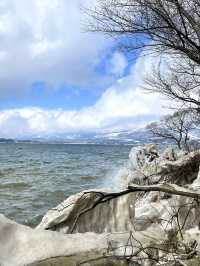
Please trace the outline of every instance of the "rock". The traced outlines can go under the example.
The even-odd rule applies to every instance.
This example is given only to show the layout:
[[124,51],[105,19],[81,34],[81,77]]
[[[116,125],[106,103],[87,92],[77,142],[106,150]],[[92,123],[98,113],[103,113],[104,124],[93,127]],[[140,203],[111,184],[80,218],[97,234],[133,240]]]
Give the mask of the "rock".
[[[32,265],[36,266],[55,265],[75,266],[78,262],[87,261],[89,256],[90,259],[94,259],[93,263],[88,263],[88,265],[96,265],[95,258],[101,257],[106,251],[109,241],[116,241],[105,234],[99,235],[93,233],[70,235],[59,234],[55,232],[40,230],[34,230],[25,226],[17,224],[7,219],[1,215],[0,218],[0,265],[5,266],[15,266]],[[119,265],[114,263],[114,260],[112,265]],[[106,263],[101,265],[107,265]],[[120,265],[126,265],[125,263]]]
[[175,150],[173,149],[175,148],[169,147],[165,149],[162,154],[162,158],[165,160],[174,161],[178,158],[177,157]]
[[[48,211],[37,228],[42,229],[46,229],[55,230],[64,233],[73,233],[77,232],[81,233],[88,232],[94,232],[98,233],[109,232],[113,232],[128,231],[133,230],[134,204],[135,206],[135,195],[131,193],[123,196],[117,197],[103,203],[96,205],[97,202],[101,199],[102,195],[106,195],[110,193],[106,192],[100,191],[84,191],[77,194],[73,195],[68,198],[58,206]],[[82,214],[80,217],[78,216],[81,212]],[[87,210],[88,212],[82,213]]]
[[200,209],[198,200],[195,200],[200,198],[200,189],[193,186],[193,184],[189,185],[186,187],[180,186],[173,184],[156,184],[154,185],[148,185],[144,186],[138,185],[130,185],[129,188],[135,193],[137,193],[137,200],[135,205],[134,228],[137,231],[143,231],[150,228],[152,226],[162,227],[166,231],[173,229],[177,229],[178,224],[182,230],[186,230],[195,226],[200,226]]
[[161,219],[163,215],[164,212],[166,212],[164,201],[162,205],[158,202],[150,203],[146,202],[145,204],[139,207],[135,208],[134,227],[136,231],[143,231],[154,224],[161,224]]
[[[165,182],[172,183],[180,185],[184,185],[191,184],[197,177],[199,168],[200,160],[200,150],[192,152],[182,155],[182,157],[177,156],[178,159],[174,161],[170,160],[173,158],[173,154],[172,149],[169,155],[169,149],[166,153],[160,157],[156,158],[152,161],[145,160],[143,164],[134,169],[130,169],[129,175],[127,179],[129,183],[142,184],[155,184],[159,182]],[[166,157],[167,152],[169,158],[164,160],[164,158],[162,157]],[[131,162],[133,165],[132,161],[134,157],[132,153],[131,158]],[[139,153],[139,151],[135,154]],[[133,153],[133,151],[130,152]]]
[[196,226],[194,227],[184,231],[184,241],[187,243],[189,243],[193,241],[194,240],[196,240],[198,244],[197,247],[197,249],[200,253],[200,230],[198,226]]
[[188,152],[184,150],[180,150],[176,152],[177,158],[177,159],[181,159],[183,157],[188,154]]
[[136,170],[140,169],[144,166],[146,162],[152,162],[154,159],[159,157],[159,156],[156,145],[154,144],[149,144],[144,147],[142,146],[132,148],[129,155],[129,162],[132,169],[132,170]]
[[129,155],[129,166],[132,171],[137,170],[135,169],[140,169],[145,163],[145,155],[144,148],[141,146],[137,147],[133,147],[130,152]]
[[135,208],[134,227],[136,231],[143,231],[151,227],[151,226],[156,227],[154,226],[165,228],[166,233],[169,230],[177,228],[177,222],[176,218],[171,218],[176,217],[177,213],[178,215],[180,226],[184,226],[184,230],[187,230],[196,226],[200,225],[200,209],[197,203],[193,199],[186,197],[173,195],[170,199],[161,199],[156,202],[149,202],[147,197],[143,202],[143,204],[141,204]]
[[145,146],[146,154],[150,154],[148,155],[153,154],[157,156],[158,156],[158,152],[156,144],[148,144]]
[[200,257],[196,257],[192,259],[191,259],[187,261],[186,260],[185,266],[199,266],[200,264]]
[[186,185],[190,184],[197,178],[200,162],[200,152],[199,150],[187,154],[178,159],[178,160],[170,162],[164,161],[160,163],[159,175],[160,175],[162,180],[165,182],[173,183],[179,185]]
[[198,174],[196,179],[194,181],[191,186],[192,186],[192,188],[196,189],[200,189],[200,167],[198,173]]
[[[69,234],[67,235],[55,232],[43,230],[35,230],[23,225],[20,225],[0,215],[0,265],[3,266],[55,266],[75,266],[79,265],[88,266],[126,266],[130,265],[126,258],[130,258],[130,256],[137,253],[140,247],[138,245],[137,240],[143,245],[149,243],[152,238],[158,241],[164,237],[163,233],[157,229],[156,231],[150,231],[145,232],[145,235],[141,233],[136,233],[124,232],[112,234],[97,234],[93,233],[75,234]],[[127,246],[127,242],[131,239],[131,245]]]

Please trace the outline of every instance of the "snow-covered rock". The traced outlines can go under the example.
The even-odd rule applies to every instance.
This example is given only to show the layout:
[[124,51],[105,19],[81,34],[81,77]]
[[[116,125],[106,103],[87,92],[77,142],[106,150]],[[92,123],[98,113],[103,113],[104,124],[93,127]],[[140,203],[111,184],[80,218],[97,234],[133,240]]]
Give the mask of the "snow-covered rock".
[[109,232],[120,232],[133,230],[133,223],[135,199],[135,195],[133,193],[127,194],[119,197],[115,197],[112,199],[100,204],[100,201],[104,196],[109,198],[109,192],[97,191],[84,191],[77,194],[73,195],[68,198],[63,202],[56,207],[48,211],[46,215],[43,218],[41,222],[37,227],[38,228],[54,230],[65,233],[73,233],[77,232],[81,233],[88,232],[94,232],[98,233]]
[[167,182],[176,184],[180,185],[184,185],[191,184],[197,177],[199,169],[200,159],[200,150],[192,152],[188,154],[183,153],[181,156],[175,151],[170,147],[161,154],[158,153],[154,147],[153,154],[147,152],[148,150],[148,146],[144,148],[132,149],[130,153],[129,164],[129,170],[127,179],[128,184],[132,183],[139,184],[154,184],[160,182]]
[[61,265],[69,266],[82,265],[86,266],[105,265],[137,265],[137,258],[142,266],[156,266],[160,265],[167,266],[174,265],[175,260],[188,266],[199,266],[200,240],[200,174],[199,170],[200,162],[200,151],[194,151],[187,154],[179,154],[171,148],[160,154],[155,145],[149,145],[143,148],[134,149],[130,152],[127,187],[120,191],[104,191],[98,190],[81,192],[71,196],[56,207],[48,211],[36,229],[32,229],[13,222],[0,215],[0,266],[17,266],[30,265],[34,266]]
[[[89,266],[106,266],[110,265],[115,266],[125,266],[129,265],[127,261],[133,254],[137,254],[140,248],[136,239],[141,243],[148,244],[153,237],[157,242],[164,236],[161,230],[149,230],[145,235],[141,233],[132,233],[128,232],[96,234],[95,233],[73,234],[63,234],[55,232],[43,230],[35,230],[26,226],[18,224],[8,219],[2,215],[0,215],[0,266],[7,266],[76,266],[80,265]],[[127,244],[131,239],[131,244]]]

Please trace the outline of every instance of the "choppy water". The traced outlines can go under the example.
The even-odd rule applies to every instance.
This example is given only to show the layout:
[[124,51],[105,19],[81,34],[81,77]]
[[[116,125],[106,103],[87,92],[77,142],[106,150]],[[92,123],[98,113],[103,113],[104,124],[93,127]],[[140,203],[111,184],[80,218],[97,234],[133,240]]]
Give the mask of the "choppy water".
[[33,226],[37,224],[48,209],[53,207],[62,201],[71,194],[87,189],[114,186],[117,181],[115,177],[120,168],[124,166],[128,159],[128,155],[131,148],[130,146],[83,145],[54,144],[0,144],[0,213],[6,214],[6,216],[19,222]]

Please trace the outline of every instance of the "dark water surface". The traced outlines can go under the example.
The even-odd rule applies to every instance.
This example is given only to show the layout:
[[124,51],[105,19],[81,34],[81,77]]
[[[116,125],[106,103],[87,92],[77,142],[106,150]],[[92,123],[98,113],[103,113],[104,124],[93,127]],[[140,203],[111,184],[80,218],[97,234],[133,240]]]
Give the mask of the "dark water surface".
[[128,156],[131,146],[86,145],[54,144],[0,144],[0,212],[10,218],[22,223],[34,226],[38,223],[47,210],[55,206],[71,194],[87,189],[115,186],[117,182],[116,178],[118,170],[123,167],[128,160]]

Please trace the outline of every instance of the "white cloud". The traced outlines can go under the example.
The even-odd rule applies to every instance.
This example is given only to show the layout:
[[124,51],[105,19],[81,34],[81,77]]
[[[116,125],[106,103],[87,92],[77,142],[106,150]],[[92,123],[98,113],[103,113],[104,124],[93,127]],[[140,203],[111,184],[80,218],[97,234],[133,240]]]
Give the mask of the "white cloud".
[[[36,81],[44,81],[55,88],[64,83],[81,86],[90,85],[106,84],[110,83],[110,79],[123,76],[128,63],[124,55],[119,52],[115,52],[108,63],[107,75],[102,79],[95,71],[95,67],[103,58],[104,51],[108,52],[111,45],[111,41],[98,34],[82,33],[83,17],[79,9],[80,4],[92,3],[96,0],[19,0],[0,0],[0,62],[1,66],[0,77],[0,98],[7,96],[23,95],[26,90],[30,89],[31,84]],[[0,137],[18,137],[43,136],[84,131],[90,132],[97,131],[110,131],[134,128],[142,126],[148,121],[166,112],[162,107],[163,102],[158,95],[143,94],[140,88],[143,81],[143,74],[149,72],[152,67],[152,57],[142,57],[136,63],[129,76],[119,79],[112,87],[108,87],[95,104],[80,110],[67,111],[62,109],[48,110],[36,107],[27,107],[16,109],[0,111]]]
[[[111,45],[111,41],[98,34],[84,33],[82,28],[84,19],[82,12],[80,10],[80,5],[85,4],[85,0],[53,0],[49,1],[45,0],[0,0],[0,62],[1,66],[0,77],[0,97],[7,95],[14,95],[23,94],[25,90],[29,89],[34,81],[44,81],[56,88],[61,84],[66,83],[72,85],[84,86],[90,84],[100,82],[100,78],[94,70],[94,66],[98,63],[100,57],[103,51]],[[101,82],[105,82],[112,77],[106,77]]]
[[128,65],[128,63],[125,57],[122,53],[118,52],[115,52],[112,57],[109,65],[109,69],[110,73],[111,73],[118,76],[122,76],[124,73],[125,69]]
[[150,72],[154,58],[148,57],[141,57],[131,71],[130,75],[118,80],[116,84],[106,90],[94,105],[78,111],[66,111],[61,109],[53,110],[46,110],[34,107],[1,111],[0,114],[0,131],[2,137],[15,137],[44,136],[81,132],[108,131],[132,129],[143,126],[148,122],[157,117],[168,112],[164,107],[169,103],[163,100],[160,96],[151,94],[144,94],[140,88],[143,83],[143,78],[145,74]]

